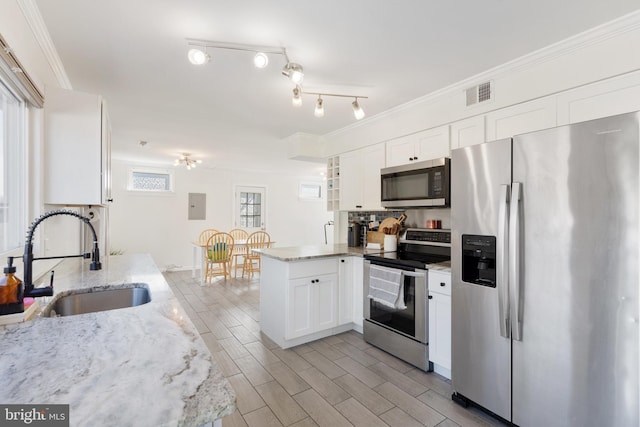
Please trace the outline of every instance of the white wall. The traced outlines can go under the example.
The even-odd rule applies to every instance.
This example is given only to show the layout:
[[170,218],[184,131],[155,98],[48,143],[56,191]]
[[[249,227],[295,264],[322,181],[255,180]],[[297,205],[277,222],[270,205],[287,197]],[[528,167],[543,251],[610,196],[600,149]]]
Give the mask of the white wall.
[[[191,241],[196,240],[201,230],[211,228],[227,231],[234,226],[234,190],[236,185],[266,186],[266,229],[278,246],[288,246],[324,243],[324,223],[333,218],[333,214],[326,211],[326,201],[311,202],[298,200],[298,184],[300,180],[318,181],[317,177],[293,175],[282,170],[279,174],[198,168],[189,171],[182,167],[175,167],[175,192],[171,194],[148,194],[126,191],[128,168],[136,165],[119,161],[113,161],[113,202],[110,206],[110,244],[112,250],[123,250],[127,253],[146,252],[151,254],[158,266],[162,269],[169,267],[190,268],[192,264],[192,250]],[[188,196],[190,192],[207,194],[206,220],[187,220]]]

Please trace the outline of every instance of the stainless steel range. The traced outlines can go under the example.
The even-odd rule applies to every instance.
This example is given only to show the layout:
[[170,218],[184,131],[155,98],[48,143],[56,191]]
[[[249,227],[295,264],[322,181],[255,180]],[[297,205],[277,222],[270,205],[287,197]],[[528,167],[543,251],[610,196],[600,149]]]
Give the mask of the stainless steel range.
[[[429,264],[451,260],[451,249],[450,230],[423,229],[406,229],[400,239],[397,251],[364,256],[364,322],[363,329],[365,341],[425,371],[433,370],[429,361],[428,344],[428,293],[427,272]],[[378,298],[378,292],[385,293],[390,299]],[[397,300],[392,296],[397,291]]]

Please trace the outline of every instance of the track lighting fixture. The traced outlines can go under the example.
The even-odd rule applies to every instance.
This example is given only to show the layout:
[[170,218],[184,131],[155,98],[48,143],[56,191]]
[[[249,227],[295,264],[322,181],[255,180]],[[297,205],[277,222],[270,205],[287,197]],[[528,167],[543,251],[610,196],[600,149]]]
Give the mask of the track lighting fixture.
[[302,92],[300,86],[295,85],[297,86],[293,89],[293,93],[292,104],[294,107],[298,107],[302,106],[302,98],[301,96]]
[[188,53],[188,58],[191,63],[195,65],[201,65],[206,63],[210,61],[210,55],[203,50],[198,48],[191,48]]
[[255,56],[254,57],[254,63],[255,67],[261,69],[265,68],[268,64],[268,56],[263,52],[257,52]]
[[357,120],[361,120],[365,116],[365,112],[364,111],[360,106],[358,102],[358,98],[356,97],[352,104],[354,115]]
[[[282,55],[286,61],[281,73],[294,83],[292,106],[299,107],[302,105],[302,94],[308,94],[318,96],[315,106],[314,113],[316,117],[324,117],[324,108],[322,96],[355,98],[352,104],[354,115],[357,120],[364,118],[365,114],[357,99],[366,99],[366,96],[347,95],[327,93],[311,92],[304,92],[301,87],[304,77],[303,67],[299,63],[291,62],[284,47],[276,46],[269,46],[191,39],[186,39],[189,47],[188,58],[191,63],[195,65],[201,65],[209,62],[212,59],[206,49],[223,49],[253,52],[255,53],[253,60],[255,67],[260,69],[268,67],[269,61],[269,55]],[[186,163],[188,169],[194,168],[196,163],[201,163],[189,159],[189,161],[178,159],[175,164]]]
[[324,110],[323,101],[320,95],[319,95],[317,100],[316,102],[314,114],[316,117],[320,118],[324,116]]
[[302,94],[318,96],[315,106],[314,115],[317,117],[324,117],[324,102],[321,96],[354,98],[352,104],[354,115],[357,120],[361,120],[365,115],[365,113],[358,101],[359,98],[366,99],[369,97],[357,95],[347,95],[330,93],[310,92],[302,91],[297,85],[294,89],[294,96],[292,101],[294,106],[298,106],[302,104],[301,95],[299,101],[297,97]]
[[177,166],[183,164],[187,165],[186,166],[187,170],[190,170],[196,167],[196,165],[202,163],[202,160],[199,159],[197,160],[190,158],[191,154],[189,153],[182,153],[182,156],[175,160],[174,165]]
[[303,68],[300,64],[289,62],[283,67],[282,74],[288,77],[294,84],[299,85],[301,84],[304,78]]

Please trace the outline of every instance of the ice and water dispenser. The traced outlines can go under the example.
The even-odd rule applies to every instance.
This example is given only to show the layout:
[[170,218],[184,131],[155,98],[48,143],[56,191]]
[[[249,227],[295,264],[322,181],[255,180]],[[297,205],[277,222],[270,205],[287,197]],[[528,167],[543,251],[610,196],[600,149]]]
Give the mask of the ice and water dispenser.
[[462,235],[462,280],[469,283],[491,287],[496,287],[496,238],[493,236],[471,235]]

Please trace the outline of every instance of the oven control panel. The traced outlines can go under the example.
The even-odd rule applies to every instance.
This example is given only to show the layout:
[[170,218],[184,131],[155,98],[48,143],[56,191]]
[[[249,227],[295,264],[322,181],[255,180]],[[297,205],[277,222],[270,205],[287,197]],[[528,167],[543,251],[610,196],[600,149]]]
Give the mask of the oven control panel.
[[428,229],[408,228],[401,237],[400,242],[405,243],[432,244],[447,246],[451,246],[451,230],[445,229]]

